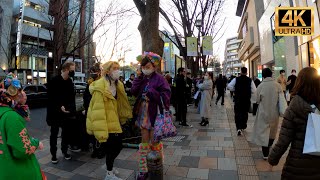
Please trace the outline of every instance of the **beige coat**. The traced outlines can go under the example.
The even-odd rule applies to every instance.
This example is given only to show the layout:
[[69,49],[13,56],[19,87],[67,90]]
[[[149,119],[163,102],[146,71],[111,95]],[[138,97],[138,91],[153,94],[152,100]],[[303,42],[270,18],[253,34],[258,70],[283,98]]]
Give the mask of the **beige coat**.
[[257,103],[259,104],[255,121],[253,129],[252,138],[252,142],[260,146],[268,146],[269,139],[275,139],[277,132],[279,121],[279,112],[278,105],[279,93],[282,94],[282,89],[280,85],[271,78],[265,78],[262,82],[257,89]]

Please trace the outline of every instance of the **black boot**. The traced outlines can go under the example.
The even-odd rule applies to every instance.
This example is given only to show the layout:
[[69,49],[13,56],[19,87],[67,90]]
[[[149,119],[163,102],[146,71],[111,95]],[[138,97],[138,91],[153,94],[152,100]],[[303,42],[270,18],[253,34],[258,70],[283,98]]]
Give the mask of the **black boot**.
[[199,124],[201,125],[206,121],[205,118],[202,118],[202,120]]

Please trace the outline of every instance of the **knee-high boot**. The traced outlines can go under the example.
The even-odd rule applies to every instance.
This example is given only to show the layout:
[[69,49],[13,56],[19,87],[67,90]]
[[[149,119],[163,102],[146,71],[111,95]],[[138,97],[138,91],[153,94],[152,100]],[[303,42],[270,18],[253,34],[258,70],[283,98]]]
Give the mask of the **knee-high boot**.
[[151,149],[152,151],[156,151],[160,153],[162,160],[163,163],[164,161],[163,147],[163,143],[161,142],[158,143],[153,145],[152,144]]
[[150,147],[148,143],[140,143],[139,148],[140,159],[139,162],[139,174],[137,179],[141,179],[141,180],[145,179],[145,176],[146,178],[148,172],[147,165],[147,155],[150,151]]

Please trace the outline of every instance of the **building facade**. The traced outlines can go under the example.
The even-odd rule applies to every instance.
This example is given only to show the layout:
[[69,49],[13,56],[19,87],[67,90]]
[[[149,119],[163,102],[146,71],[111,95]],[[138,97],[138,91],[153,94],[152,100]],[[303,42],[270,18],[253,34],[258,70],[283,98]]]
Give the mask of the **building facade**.
[[49,53],[48,47],[52,41],[53,36],[53,32],[49,30],[52,22],[52,18],[48,15],[49,5],[45,0],[13,0],[13,10],[12,19],[13,19],[11,31],[11,39],[12,47],[11,54],[12,56],[9,65],[16,74],[23,84],[43,84],[47,82],[47,63],[49,58],[51,57],[52,53]]
[[298,45],[298,63],[299,69],[310,66],[316,68],[320,75],[320,20],[319,16],[320,12],[320,1],[318,0],[309,0],[303,1],[293,0],[293,5],[296,6],[304,6],[313,7],[314,11],[314,35],[312,36],[303,36],[297,37]]
[[244,64],[242,65],[248,68],[248,75],[251,77],[258,76],[258,68],[261,64],[260,49],[258,22],[263,13],[264,7],[263,1],[247,0],[239,0],[237,7],[236,15],[241,17],[241,21],[238,30],[238,39],[242,39],[241,43],[238,50],[238,54],[239,60]]
[[241,39],[238,39],[238,37],[233,37],[226,40],[225,51],[225,57],[223,63],[223,73],[228,77],[232,75],[237,75],[239,72],[240,74],[240,68],[242,67],[242,63],[239,59],[238,54],[238,49],[242,41]]
[[292,0],[264,0],[264,12],[258,23],[259,27],[260,43],[261,65],[263,65],[263,68],[268,67],[272,70],[275,77],[279,75],[280,70],[285,70],[289,75],[292,69],[299,69],[298,62],[298,44],[297,37],[289,36],[283,37],[279,36],[275,36],[275,8],[281,6],[293,6]]
[[95,60],[95,46],[93,41],[94,23],[94,0],[50,0],[50,12],[49,14],[55,17],[54,30],[54,40],[53,45],[54,59],[49,65],[50,72],[50,76],[57,74],[62,63],[66,60],[74,61],[76,65],[75,81],[83,82],[89,74],[88,69],[94,64]]
[[11,57],[11,46],[10,42],[11,32],[11,21],[13,6],[13,0],[1,0],[0,3],[0,66],[3,70],[7,70],[8,68],[8,62],[10,61]]

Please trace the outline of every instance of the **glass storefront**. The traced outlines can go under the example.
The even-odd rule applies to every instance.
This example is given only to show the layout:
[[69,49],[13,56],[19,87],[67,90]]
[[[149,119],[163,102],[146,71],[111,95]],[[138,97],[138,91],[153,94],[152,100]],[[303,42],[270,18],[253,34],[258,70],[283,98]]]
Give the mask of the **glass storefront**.
[[280,73],[280,70],[286,70],[286,45],[285,38],[282,38],[278,40],[278,41],[273,44],[274,48],[274,52],[275,68],[275,77],[278,77]]
[[313,67],[318,70],[319,75],[320,73],[320,36],[316,38],[309,42],[309,54],[310,66]]

